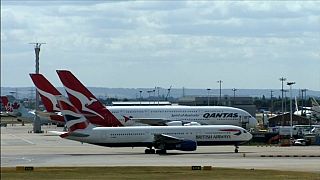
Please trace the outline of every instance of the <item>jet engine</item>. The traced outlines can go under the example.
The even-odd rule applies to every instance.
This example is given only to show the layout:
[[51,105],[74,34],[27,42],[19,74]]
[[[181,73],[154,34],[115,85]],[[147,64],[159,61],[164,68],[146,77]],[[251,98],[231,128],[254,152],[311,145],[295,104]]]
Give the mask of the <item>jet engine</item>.
[[186,140],[182,142],[181,143],[176,145],[176,150],[187,151],[195,151],[197,149],[197,145],[196,141],[188,140]]

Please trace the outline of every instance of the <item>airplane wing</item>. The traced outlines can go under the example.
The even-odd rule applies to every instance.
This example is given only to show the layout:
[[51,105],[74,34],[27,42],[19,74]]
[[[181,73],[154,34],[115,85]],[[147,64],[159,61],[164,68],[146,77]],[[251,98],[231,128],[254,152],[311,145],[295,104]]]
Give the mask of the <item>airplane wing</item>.
[[56,113],[52,112],[51,112],[37,111],[37,115],[40,117],[43,117],[48,118],[52,115],[56,115]]
[[86,134],[77,132],[73,132],[57,131],[49,131],[49,133],[53,133],[51,134],[59,136],[63,138],[67,136],[80,137],[87,137],[90,135]]
[[[138,123],[146,124],[152,126],[167,126],[171,123],[177,122],[177,120],[161,118],[129,118],[129,119],[134,121]],[[180,124],[184,125],[189,123],[193,123],[190,121],[182,121],[182,123]],[[197,124],[204,125],[208,125],[204,123],[199,123]],[[172,125],[174,125],[173,123]]]
[[157,134],[155,135],[154,136],[154,141],[155,143],[164,144],[176,144],[180,143],[184,141],[184,139],[168,135],[164,134]]
[[197,146],[197,142],[196,141],[180,138],[164,134],[157,134],[155,135],[154,136],[154,147],[157,149],[176,150],[188,151],[192,151],[196,150]]
[[160,118],[130,118],[130,120],[132,120],[136,122],[149,125],[154,126],[167,126],[166,122],[167,123],[171,121],[172,120],[168,120]]

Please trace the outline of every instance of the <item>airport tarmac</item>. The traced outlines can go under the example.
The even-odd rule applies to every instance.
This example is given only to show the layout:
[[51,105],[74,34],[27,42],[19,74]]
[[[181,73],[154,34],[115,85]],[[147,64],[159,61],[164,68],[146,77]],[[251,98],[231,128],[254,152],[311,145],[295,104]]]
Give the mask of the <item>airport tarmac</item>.
[[226,167],[233,168],[258,169],[267,169],[284,170],[301,171],[320,172],[320,146],[290,147],[274,147],[240,146],[240,153],[234,153],[234,146],[213,146],[199,147],[195,152],[168,151],[168,155],[144,154],[144,148],[115,148],[101,147],[77,142],[60,138],[49,133],[50,130],[62,130],[54,126],[42,126],[43,134],[39,134],[27,133],[32,130],[32,124],[27,124],[23,126],[17,124],[13,126],[9,124],[7,127],[1,127],[1,167],[30,166],[34,166],[38,167],[45,166],[191,166],[195,165],[200,166]]

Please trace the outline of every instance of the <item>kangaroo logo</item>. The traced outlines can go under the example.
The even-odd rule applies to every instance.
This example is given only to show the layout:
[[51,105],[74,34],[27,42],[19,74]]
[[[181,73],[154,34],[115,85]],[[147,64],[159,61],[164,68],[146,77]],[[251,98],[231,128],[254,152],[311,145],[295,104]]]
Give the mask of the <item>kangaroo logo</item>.
[[98,116],[102,118],[103,119],[104,119],[103,116],[102,116],[98,113],[88,108],[87,107],[91,105],[93,103],[97,101],[95,98],[91,97],[89,98],[84,95],[81,93],[68,88],[69,87],[65,87],[66,91],[79,100],[81,104],[81,111],[84,111],[89,112]]
[[58,105],[56,99],[56,97],[54,95],[44,91],[38,88],[37,87],[38,92],[43,96],[50,100],[53,108],[53,111],[60,111],[60,110],[57,105]]

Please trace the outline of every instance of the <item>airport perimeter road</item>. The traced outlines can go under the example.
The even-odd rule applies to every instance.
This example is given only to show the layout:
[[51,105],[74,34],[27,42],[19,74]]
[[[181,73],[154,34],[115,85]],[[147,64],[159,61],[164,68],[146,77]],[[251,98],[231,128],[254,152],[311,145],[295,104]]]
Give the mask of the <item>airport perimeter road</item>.
[[168,155],[149,155],[144,154],[144,148],[113,148],[101,147],[77,142],[60,138],[59,136],[53,136],[45,131],[54,130],[61,130],[61,128],[43,126],[42,128],[46,133],[40,134],[27,133],[33,128],[28,123],[26,126],[16,125],[15,126],[1,127],[1,167],[30,166],[126,166],[190,166],[195,165],[221,167],[240,168],[269,169],[282,170],[305,171],[320,172],[320,146],[296,147],[268,147],[246,146],[240,146],[240,152],[236,154],[233,146],[218,146],[198,147],[197,151],[192,152],[172,151],[168,151]]

